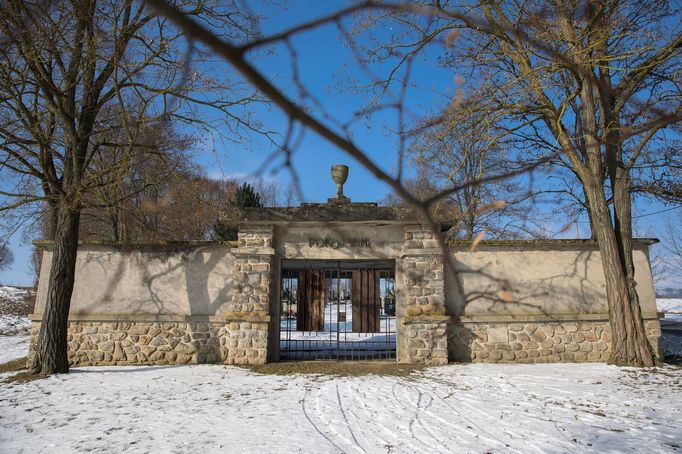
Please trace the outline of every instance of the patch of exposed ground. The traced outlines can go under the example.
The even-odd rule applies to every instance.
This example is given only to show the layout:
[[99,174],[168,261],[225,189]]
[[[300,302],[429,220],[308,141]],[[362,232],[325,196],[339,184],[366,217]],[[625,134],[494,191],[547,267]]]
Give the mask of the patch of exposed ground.
[[269,363],[264,365],[248,366],[244,367],[256,373],[268,375],[281,375],[304,374],[338,376],[361,376],[370,375],[393,376],[408,376],[414,372],[423,370],[426,367],[416,365],[400,364],[390,361],[283,361],[285,362]]

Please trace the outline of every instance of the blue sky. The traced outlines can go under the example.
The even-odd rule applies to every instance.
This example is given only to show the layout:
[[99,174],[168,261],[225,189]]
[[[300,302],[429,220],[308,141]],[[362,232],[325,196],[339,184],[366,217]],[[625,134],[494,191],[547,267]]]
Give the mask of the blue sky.
[[[340,37],[336,27],[328,25],[294,37],[291,42],[297,53],[298,73],[302,83],[321,103],[327,111],[344,122],[369,101],[367,95],[347,92],[349,75],[363,79],[363,74]],[[334,194],[335,189],[330,177],[330,166],[341,162],[350,166],[350,175],[344,192],[355,201],[375,201],[384,197],[388,191],[386,187],[345,154],[311,132],[306,132],[295,152],[293,160],[306,201],[323,201]],[[272,155],[274,147],[262,138],[254,137],[247,143],[238,144],[212,139],[207,136],[195,157],[211,176],[234,176],[253,175]],[[416,120],[433,112],[444,104],[444,96],[453,93],[457,86],[455,70],[439,67],[436,60],[439,49],[434,48],[416,67],[419,72],[414,74],[414,79],[429,81],[411,91],[407,102],[413,115],[410,119]],[[395,171],[397,142],[393,133],[396,123],[396,112],[386,111],[357,122],[353,130],[353,139],[380,167],[390,172]],[[340,8],[349,3],[340,1],[311,1],[287,2],[283,5],[270,4],[267,10],[262,12],[266,16],[261,30],[267,35]],[[280,45],[254,55],[253,61],[258,68],[294,99],[298,96],[292,80],[291,62],[287,49]],[[30,285],[34,277],[29,268],[30,246],[22,243],[18,234],[9,243],[15,255],[15,263],[11,270],[0,272],[0,283]],[[662,221],[676,211],[670,211],[637,219],[638,234],[642,236],[663,235]],[[283,137],[287,126],[285,117],[275,108],[262,106],[255,112],[267,128],[278,131]],[[635,215],[657,212],[668,207],[644,201],[637,204]],[[288,183],[289,177],[285,171],[273,175],[268,170],[264,176]],[[584,218],[581,222],[581,234],[588,234]],[[556,219],[557,229],[565,223],[565,219]],[[575,236],[575,230],[571,229],[561,236]],[[347,30],[351,28],[351,21],[346,21]],[[273,169],[272,161],[266,168]]]

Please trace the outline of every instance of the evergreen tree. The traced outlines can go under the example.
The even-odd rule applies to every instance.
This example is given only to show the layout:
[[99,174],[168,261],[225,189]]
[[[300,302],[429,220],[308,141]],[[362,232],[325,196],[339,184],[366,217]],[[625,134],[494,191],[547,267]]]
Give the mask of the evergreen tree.
[[[235,192],[230,203],[231,211],[230,215],[238,214],[238,208],[262,207],[261,197],[251,185],[247,183],[243,183]],[[223,222],[219,220],[213,226],[212,238],[217,241],[233,241],[238,239],[238,226],[233,222]]]

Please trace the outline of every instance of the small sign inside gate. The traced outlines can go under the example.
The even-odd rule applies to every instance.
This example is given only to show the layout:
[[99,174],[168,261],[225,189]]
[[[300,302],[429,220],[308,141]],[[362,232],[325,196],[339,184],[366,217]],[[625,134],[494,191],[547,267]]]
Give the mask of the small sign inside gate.
[[337,249],[344,246],[348,245],[350,247],[371,247],[370,238],[358,238],[338,239],[326,237],[327,238],[315,237],[309,237],[309,247],[313,247],[324,248],[328,247],[333,249]]

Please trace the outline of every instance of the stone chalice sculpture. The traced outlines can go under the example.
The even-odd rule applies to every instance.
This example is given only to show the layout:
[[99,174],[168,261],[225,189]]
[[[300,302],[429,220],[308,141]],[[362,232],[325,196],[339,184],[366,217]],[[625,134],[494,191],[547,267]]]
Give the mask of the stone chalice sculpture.
[[332,178],[335,183],[337,188],[336,199],[348,199],[343,193],[343,185],[347,179],[349,170],[348,166],[338,164],[331,167],[331,174]]

